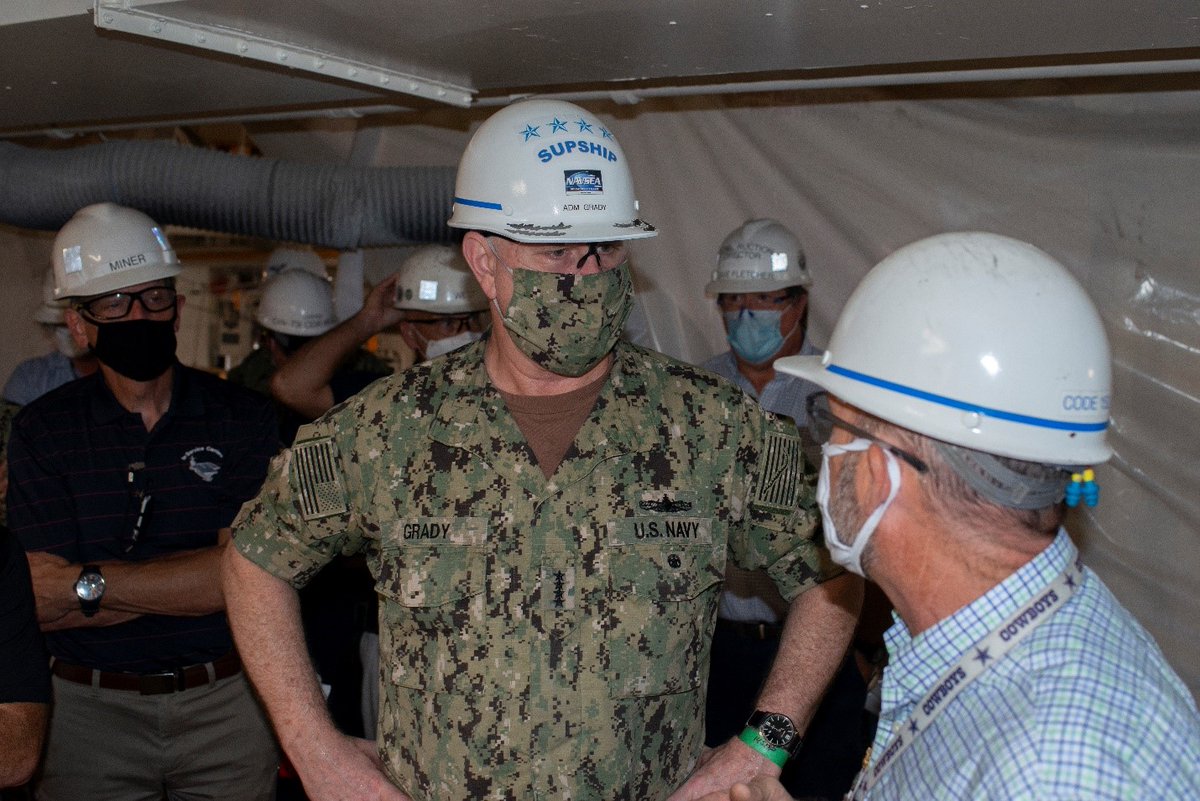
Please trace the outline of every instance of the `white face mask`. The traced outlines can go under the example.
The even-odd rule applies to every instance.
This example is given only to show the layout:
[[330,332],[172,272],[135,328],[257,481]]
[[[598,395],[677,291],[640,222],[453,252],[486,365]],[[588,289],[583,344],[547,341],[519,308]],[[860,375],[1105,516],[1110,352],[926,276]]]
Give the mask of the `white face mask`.
[[482,337],[482,333],[467,330],[446,338],[431,341],[427,340],[424,347],[425,357],[428,360],[444,355],[468,344],[477,341]]
[[882,451],[887,460],[888,477],[891,485],[887,498],[869,516],[852,540],[852,544],[847,544],[838,533],[829,508],[830,498],[829,458],[852,452],[866,451],[873,443],[865,438],[858,438],[843,444],[823,443],[822,448],[822,463],[817,488],[817,499],[823,521],[825,542],[834,562],[855,574],[866,577],[860,561],[867,544],[883,516],[899,491],[901,479],[899,464],[896,458],[886,449]]
[[91,349],[87,347],[80,348],[75,342],[71,334],[70,329],[66,326],[55,326],[54,333],[54,340],[57,351],[64,356],[70,359],[78,358],[87,354]]

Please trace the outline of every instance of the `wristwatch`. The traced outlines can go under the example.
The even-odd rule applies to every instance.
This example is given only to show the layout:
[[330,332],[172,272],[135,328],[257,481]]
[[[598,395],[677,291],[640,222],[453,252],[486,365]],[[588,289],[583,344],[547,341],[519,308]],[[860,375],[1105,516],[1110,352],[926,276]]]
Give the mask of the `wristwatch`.
[[105,594],[106,583],[98,565],[84,565],[74,585],[75,594],[79,600],[82,613],[87,617],[93,617],[99,610],[101,600]]
[[792,720],[785,714],[756,710],[749,718],[743,731],[740,736],[741,740],[781,768],[787,760],[796,756],[802,744],[802,740]]

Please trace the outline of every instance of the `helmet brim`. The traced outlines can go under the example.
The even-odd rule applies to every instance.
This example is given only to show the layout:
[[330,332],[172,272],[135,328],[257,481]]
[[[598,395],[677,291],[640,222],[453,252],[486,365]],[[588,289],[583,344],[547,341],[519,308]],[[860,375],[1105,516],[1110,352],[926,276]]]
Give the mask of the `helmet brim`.
[[[830,369],[829,353],[818,356],[788,356],[775,361],[772,366],[779,372],[811,381],[841,400],[890,423],[934,439],[996,455],[1054,465],[1100,464],[1111,458],[1113,451],[1101,435],[1078,436],[1066,431],[1040,445],[1024,441],[1030,429],[1026,423],[993,415],[983,408],[959,403],[899,387],[894,390],[896,398],[908,398],[904,404],[886,403],[881,400],[882,382],[841,374]],[[975,415],[976,425],[948,426],[945,421],[950,416],[966,418]],[[982,425],[989,431],[985,441],[978,436]]]

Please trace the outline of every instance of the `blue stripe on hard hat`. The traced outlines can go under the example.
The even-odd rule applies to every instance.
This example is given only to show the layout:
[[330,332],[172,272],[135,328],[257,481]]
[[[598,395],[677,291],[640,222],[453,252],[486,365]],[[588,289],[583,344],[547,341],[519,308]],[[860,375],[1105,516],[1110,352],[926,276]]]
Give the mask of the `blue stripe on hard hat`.
[[453,199],[453,203],[462,205],[499,211],[502,210],[502,205],[498,203],[494,203],[463,198],[455,196]]
[[828,371],[846,378],[886,389],[933,403],[1008,421],[1034,426],[1067,431],[1088,432],[1104,431],[1108,426],[1108,420],[1101,423],[1075,423],[1052,420],[1018,414],[967,403],[867,375],[832,364],[825,367]]

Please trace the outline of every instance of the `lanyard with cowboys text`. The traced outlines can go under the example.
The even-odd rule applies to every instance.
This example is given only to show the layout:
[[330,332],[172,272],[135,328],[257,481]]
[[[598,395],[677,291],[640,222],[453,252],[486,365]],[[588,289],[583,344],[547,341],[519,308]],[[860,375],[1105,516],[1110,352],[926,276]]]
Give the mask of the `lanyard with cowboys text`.
[[966,686],[1003,657],[1056,611],[1064,605],[1078,587],[1082,577],[1082,560],[1078,559],[1017,612],[969,649],[941,678],[902,724],[874,766],[867,767],[870,755],[869,750],[862,770],[844,801],[859,801],[864,798],[890,765],[894,763]]

